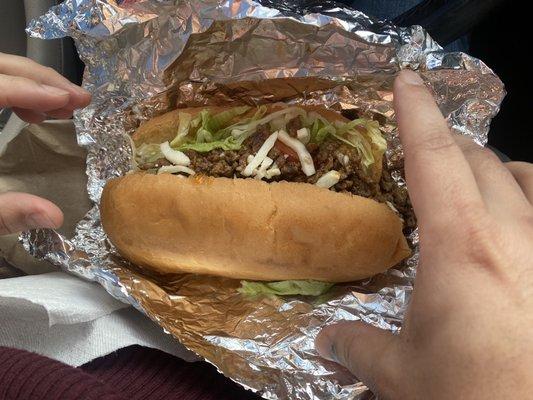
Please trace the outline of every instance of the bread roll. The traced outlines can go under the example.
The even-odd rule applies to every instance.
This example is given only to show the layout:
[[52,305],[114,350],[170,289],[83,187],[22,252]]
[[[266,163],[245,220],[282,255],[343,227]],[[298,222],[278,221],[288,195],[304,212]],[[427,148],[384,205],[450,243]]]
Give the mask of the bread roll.
[[303,183],[267,183],[259,180],[197,177],[186,178],[168,174],[156,175],[135,173],[109,182],[103,192],[100,208],[103,227],[111,241],[125,258],[141,266],[162,273],[190,273],[207,274],[239,279],[273,281],[295,279],[311,279],[330,282],[346,282],[365,278],[386,270],[409,255],[410,251],[402,232],[402,222],[396,214],[385,205],[370,199],[332,191]]

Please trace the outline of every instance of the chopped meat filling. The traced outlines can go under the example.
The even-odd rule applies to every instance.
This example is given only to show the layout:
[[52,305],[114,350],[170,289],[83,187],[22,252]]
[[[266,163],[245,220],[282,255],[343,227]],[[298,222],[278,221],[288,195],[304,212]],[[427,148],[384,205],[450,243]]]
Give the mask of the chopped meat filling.
[[[398,210],[405,222],[404,233],[409,233],[417,225],[406,189],[397,185],[384,163],[380,182],[373,182],[360,168],[361,157],[355,148],[331,139],[319,145],[310,143],[305,146],[313,157],[317,173],[309,177],[302,172],[300,162],[289,147],[279,146],[280,142],[276,142],[276,146],[268,154],[281,171],[281,175],[273,177],[270,181],[282,181],[301,182],[315,184],[318,179],[326,173],[332,170],[338,171],[341,175],[340,181],[330,189],[339,192],[346,192],[384,202],[389,202]],[[204,153],[188,150],[184,152],[191,160],[189,167],[197,173],[215,177],[229,177],[240,176],[240,172],[244,170],[248,162],[248,157],[255,154],[270,134],[268,127],[264,125],[258,127],[255,135],[245,141],[238,151],[228,151],[217,149]],[[151,163],[145,163],[138,167],[143,170],[153,170],[172,163],[163,158]],[[296,131],[302,127],[300,117],[290,120],[287,124],[287,128],[291,136],[296,136]]]

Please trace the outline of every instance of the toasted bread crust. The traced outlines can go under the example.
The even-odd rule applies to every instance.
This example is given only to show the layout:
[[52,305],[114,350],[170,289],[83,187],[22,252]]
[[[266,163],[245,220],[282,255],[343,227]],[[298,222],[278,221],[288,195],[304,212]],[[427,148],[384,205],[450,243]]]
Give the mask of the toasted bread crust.
[[252,179],[202,178],[185,178],[167,174],[157,175],[136,173],[108,182],[102,196],[100,208],[103,226],[110,240],[124,257],[137,264],[161,273],[192,273],[216,275],[239,279],[263,280],[312,279],[331,282],[344,282],[358,280],[386,270],[409,255],[410,250],[402,233],[402,223],[398,216],[385,205],[370,199],[332,191],[303,183],[268,183]]

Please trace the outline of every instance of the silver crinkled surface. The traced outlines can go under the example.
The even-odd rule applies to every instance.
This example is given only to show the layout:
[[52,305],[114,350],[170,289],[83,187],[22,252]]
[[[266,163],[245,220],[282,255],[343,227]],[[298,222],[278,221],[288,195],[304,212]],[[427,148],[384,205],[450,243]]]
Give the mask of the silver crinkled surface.
[[[397,182],[403,186],[402,155],[395,127],[391,88],[394,77],[404,67],[419,71],[433,92],[442,111],[454,130],[485,144],[490,121],[497,112],[505,91],[499,78],[480,61],[461,53],[446,53],[420,27],[398,28],[389,23],[372,19],[362,13],[328,3],[305,9],[279,0],[260,3],[252,1],[159,1],[67,0],[30,24],[27,31],[34,37],[46,39],[73,36],[86,67],[84,86],[93,93],[93,103],[75,116],[79,144],[87,148],[88,193],[97,205],[103,186],[108,179],[125,174],[131,167],[130,135],[142,121],[175,107],[214,104],[254,104],[281,101],[302,104],[321,104],[337,110],[354,110],[380,120],[389,143],[387,160]],[[362,320],[384,329],[398,331],[410,296],[419,251],[402,265],[363,283],[338,286],[321,298],[244,298],[235,290],[239,283],[228,279],[184,275],[163,284],[154,277],[144,276],[122,259],[105,239],[96,205],[80,223],[74,238],[66,239],[50,229],[24,233],[20,240],[31,253],[84,278],[101,283],[111,295],[138,308],[231,379],[269,399],[371,399],[375,397],[343,368],[319,358],[313,347],[314,338],[322,326],[341,320]],[[416,249],[416,231],[409,239]]]

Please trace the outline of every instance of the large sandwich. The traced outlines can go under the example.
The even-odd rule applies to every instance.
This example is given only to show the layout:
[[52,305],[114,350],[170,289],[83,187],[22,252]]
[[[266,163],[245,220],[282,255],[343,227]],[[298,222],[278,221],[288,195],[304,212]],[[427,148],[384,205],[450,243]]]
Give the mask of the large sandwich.
[[387,144],[376,121],[365,119],[348,119],[339,113],[320,107],[273,105],[274,106],[219,108],[215,107],[180,109],[146,121],[134,134],[135,172],[110,181],[104,189],[101,202],[102,224],[110,240],[125,258],[142,267],[162,273],[196,273],[259,281],[311,280],[326,282],[346,282],[368,277],[392,267],[411,253],[402,230],[413,228],[413,217],[405,189],[395,185],[383,160]]

